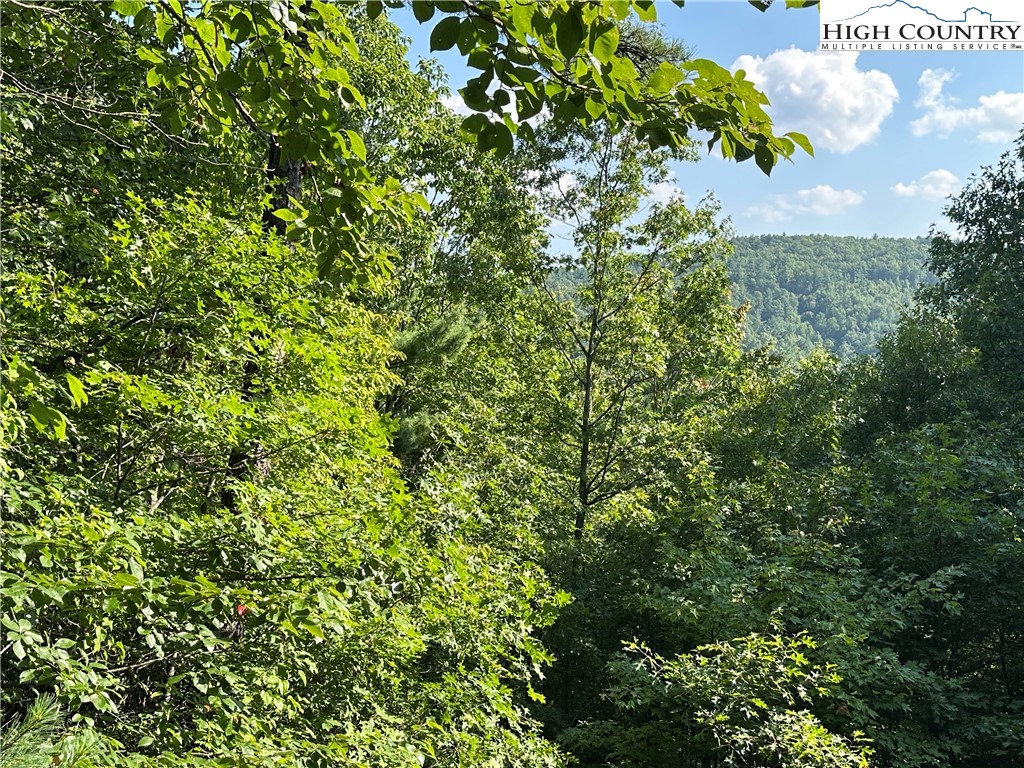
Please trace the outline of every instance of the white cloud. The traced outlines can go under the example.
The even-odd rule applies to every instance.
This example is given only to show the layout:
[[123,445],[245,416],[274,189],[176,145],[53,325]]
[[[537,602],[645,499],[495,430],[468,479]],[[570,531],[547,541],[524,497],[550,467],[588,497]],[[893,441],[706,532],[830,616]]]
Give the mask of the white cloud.
[[650,189],[647,198],[648,202],[662,205],[666,204],[683,195],[682,189],[672,180],[654,183]]
[[526,171],[524,179],[528,189],[532,194],[544,194],[549,197],[565,196],[578,185],[578,181],[572,173],[564,172],[556,179],[541,187],[542,173],[534,168]]
[[[440,97],[439,102],[457,115],[464,117],[477,113],[467,105],[460,94],[456,91],[449,95]],[[524,121],[535,128],[550,117],[551,113],[545,105],[537,115]],[[504,108],[515,123],[519,120],[514,96],[512,102]],[[487,93],[493,94],[498,87],[493,83]],[[493,114],[485,113],[491,120],[495,119]]]
[[440,102],[442,105],[458,115],[467,116],[475,113],[465,103],[460,94],[456,92],[449,95],[440,97]]
[[577,185],[577,180],[573,174],[567,172],[562,174],[559,178],[547,186],[544,191],[551,196],[560,195],[564,196],[566,194]]
[[945,169],[938,169],[927,173],[909,184],[899,183],[890,188],[899,196],[912,197],[919,197],[929,200],[940,200],[946,198],[959,188],[960,180],[956,175]]
[[733,71],[743,69],[751,81],[770,98],[771,104],[768,111],[780,132],[795,130],[807,134],[814,145],[838,153],[846,153],[869,141],[879,133],[882,122],[892,113],[894,104],[899,100],[898,90],[889,75],[878,70],[861,70],[857,68],[858,52],[809,52],[793,48],[777,51],[764,58],[746,55],[739,57],[732,66]]
[[812,188],[800,190],[790,195],[772,195],[767,202],[756,205],[748,209],[746,213],[758,216],[767,222],[777,222],[800,216],[830,216],[840,214],[863,201],[864,196],[856,191],[848,189],[837,190],[828,185],[819,185]]
[[959,128],[967,128],[976,132],[976,138],[981,142],[1007,143],[1013,140],[1024,121],[1024,92],[1007,92],[1001,90],[993,94],[979,97],[977,106],[959,107],[956,99],[944,94],[944,85],[954,78],[953,72],[945,69],[924,69],[918,81],[920,91],[915,106],[925,110],[925,114],[910,124],[913,135],[920,136],[935,133],[944,138]]

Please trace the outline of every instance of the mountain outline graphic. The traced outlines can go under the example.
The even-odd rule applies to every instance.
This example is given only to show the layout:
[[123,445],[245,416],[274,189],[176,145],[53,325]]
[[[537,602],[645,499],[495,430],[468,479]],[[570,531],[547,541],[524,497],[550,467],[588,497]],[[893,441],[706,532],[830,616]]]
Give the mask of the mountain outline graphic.
[[941,22],[948,23],[965,23],[969,12],[972,10],[989,17],[989,23],[1013,23],[1017,20],[997,20],[992,18],[992,13],[973,6],[964,9],[962,19],[944,19],[933,13],[927,9],[910,3],[905,0],[894,0],[891,2],[879,5],[872,6],[860,13],[845,19],[838,19],[839,22],[850,21],[865,15],[872,11],[884,8],[889,8],[902,5],[915,10],[921,11]]

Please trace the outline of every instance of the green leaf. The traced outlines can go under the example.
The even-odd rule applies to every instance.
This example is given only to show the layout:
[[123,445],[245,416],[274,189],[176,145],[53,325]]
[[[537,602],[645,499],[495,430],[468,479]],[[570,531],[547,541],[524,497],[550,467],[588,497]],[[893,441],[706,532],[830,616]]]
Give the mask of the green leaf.
[[291,159],[300,159],[306,157],[311,143],[311,138],[306,134],[294,131],[291,131],[280,137],[281,150],[284,157]]
[[474,24],[468,19],[464,19],[460,24],[459,33],[457,43],[460,54],[467,55],[476,48],[478,40],[478,32]]
[[131,589],[139,586],[139,579],[133,574],[121,572],[123,573],[115,573],[111,575],[111,581],[115,586],[125,590]]
[[288,208],[281,208],[272,212],[274,216],[286,222],[293,222],[299,218],[298,214],[294,211]]
[[134,17],[144,8],[146,4],[144,0],[115,0],[109,4],[111,10],[121,16],[126,17]]
[[66,373],[65,375],[70,392],[75,405],[80,407],[88,402],[88,398],[83,385],[79,379],[70,373]]
[[441,20],[433,29],[430,36],[430,51],[437,51],[449,50],[455,45],[458,39],[461,23],[461,19],[456,16],[448,16]]
[[641,130],[647,137],[652,148],[657,149],[657,148],[671,145],[673,140],[670,132],[664,126],[657,122],[652,121],[643,125]]
[[813,147],[810,142],[807,136],[798,132],[788,132],[785,136],[792,140],[796,145],[800,147],[809,155],[813,157],[814,153]]
[[485,48],[481,49],[477,49],[469,53],[466,63],[472,68],[487,71],[493,69],[494,60],[493,53]]
[[607,28],[598,34],[592,48],[595,57],[602,63],[608,63],[616,53],[620,38],[618,30],[615,25],[611,25]]
[[484,129],[478,135],[477,140],[480,151],[489,151],[493,149],[499,157],[507,156],[513,150],[513,137],[510,129],[503,123],[488,123]]
[[[732,151],[732,156],[739,162],[743,162],[754,156],[754,150],[741,141],[735,140],[735,137],[730,137],[733,138]],[[727,134],[723,133],[723,145]]]
[[228,35],[236,42],[244,42],[251,36],[253,31],[251,19],[247,13],[243,12],[239,12],[234,15],[226,26]]
[[383,3],[379,0],[368,0],[366,7],[367,15],[369,19],[374,20],[382,14],[384,7]]
[[636,11],[639,18],[645,22],[657,22],[657,13],[654,0],[634,0],[633,6]]
[[584,28],[579,7],[572,4],[569,9],[559,21],[556,30],[556,43],[559,51],[565,59],[573,58],[577,54],[584,39]]
[[461,124],[461,129],[469,138],[474,138],[480,135],[487,127],[490,124],[486,116],[478,113],[466,117]]
[[675,86],[683,80],[683,74],[677,66],[663,61],[651,75],[648,81],[648,86],[654,93],[666,93],[675,88]]
[[311,622],[303,622],[299,625],[308,632],[312,636],[320,640],[325,640],[325,636],[320,626]]
[[775,153],[763,144],[757,144],[754,150],[754,154],[755,162],[765,175],[770,175],[776,163],[776,157]]
[[249,91],[249,96],[250,100],[256,103],[262,102],[268,99],[274,91],[269,81],[262,80],[255,83]]
[[430,20],[433,17],[435,9],[433,2],[429,0],[414,0],[411,4],[414,16],[418,22],[423,23]]
[[725,80],[733,80],[733,76],[725,68],[713,61],[706,59],[694,59],[686,62],[684,66],[697,72],[699,77],[714,82]]
[[217,76],[217,85],[222,88],[229,91],[236,91],[243,85],[244,81],[242,77],[236,72],[232,70],[224,70]]
[[66,432],[67,420],[61,412],[38,401],[34,401],[29,407],[29,416],[39,432],[45,433],[50,428],[59,439],[64,439]]
[[478,112],[485,112],[490,110],[492,103],[490,98],[482,87],[478,83],[471,81],[471,83],[459,91],[466,105],[471,109]]
[[133,25],[137,29],[141,29],[153,23],[154,19],[154,15],[153,10],[147,6],[140,9],[135,15]]
[[513,149],[513,136],[509,127],[502,123],[496,123],[493,125],[494,137],[494,145],[498,157],[504,157],[510,155]]
[[366,158],[366,149],[365,144],[358,132],[351,130],[347,130],[346,133],[349,145],[353,153],[361,160],[365,162]]

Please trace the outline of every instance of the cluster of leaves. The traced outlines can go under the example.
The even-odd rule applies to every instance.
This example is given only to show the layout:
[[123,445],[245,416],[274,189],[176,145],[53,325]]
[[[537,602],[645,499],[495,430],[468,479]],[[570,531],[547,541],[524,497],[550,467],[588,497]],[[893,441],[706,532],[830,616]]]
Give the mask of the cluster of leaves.
[[[205,10],[285,23],[264,3],[187,7],[174,27],[177,4],[22,4],[4,10],[5,166],[19,182],[5,188],[4,373],[4,710],[12,715],[28,711],[40,690],[55,693],[76,731],[93,730],[106,744],[98,763],[118,765],[550,765],[557,759],[522,707],[529,687],[549,658],[531,636],[558,602],[538,569],[516,559],[460,483],[437,467],[416,493],[406,487],[390,449],[390,426],[377,407],[393,389],[397,314],[380,314],[324,279],[318,241],[289,238],[276,223],[301,210],[294,195],[282,206],[281,190],[296,179],[289,120],[225,74],[260,47],[274,47],[264,27],[224,61],[216,80],[204,79],[203,47],[222,52]],[[381,67],[402,85],[395,97],[345,111],[353,134],[375,140],[365,162],[401,170],[388,131],[397,111],[420,114],[398,97],[427,90],[434,105],[431,135],[453,135],[429,81],[410,74],[396,30],[390,24],[361,22],[360,41],[376,58],[348,63],[354,82],[372,81]],[[261,132],[225,129],[209,120],[236,88],[260,104]],[[356,203],[378,227],[365,246],[384,256],[380,243],[410,215],[374,217],[383,203],[368,198]],[[358,196],[379,187],[368,169],[345,187]],[[166,80],[154,76],[154,35],[169,61]],[[344,251],[367,275],[384,273],[359,251]],[[308,65],[298,45],[282,53],[299,70]],[[333,169],[297,169],[314,184]],[[283,59],[267,80],[287,77]],[[508,537],[527,537],[513,524]]]
[[[322,0],[307,2],[194,3],[180,0],[115,0],[88,8],[60,11],[33,4],[17,6],[7,29],[9,69],[17,73],[27,65],[37,39],[50,50],[75,48],[83,28],[104,42],[117,38],[145,63],[145,82],[159,96],[145,112],[177,134],[198,129],[211,138],[239,132],[269,148],[271,175],[291,175],[292,181],[276,210],[292,234],[310,240],[324,275],[375,285],[391,266],[386,254],[363,247],[366,230],[384,222],[407,220],[425,203],[417,193],[404,190],[395,178],[379,179],[367,171],[366,142],[352,111],[367,105],[364,94],[353,81],[352,70],[363,56],[356,38],[359,13]],[[509,154],[515,130],[546,109],[559,121],[638,123],[653,146],[680,146],[694,129],[710,132],[727,158],[753,159],[765,173],[800,147],[811,150],[805,137],[794,132],[777,138],[763,107],[768,100],[742,77],[704,59],[680,65],[667,62],[645,78],[619,49],[619,25],[634,14],[647,23],[657,18],[651,0],[582,5],[565,0],[537,5],[506,0],[472,3],[422,1],[411,6],[423,23],[443,14],[430,35],[433,47],[443,49],[457,45],[471,66],[483,71],[461,91],[468,104],[480,113],[462,123],[482,148]],[[297,206],[294,170],[316,165],[319,179],[309,203]],[[24,95],[41,95],[32,85],[16,78],[14,87]],[[365,6],[370,20],[382,14],[383,2]],[[70,113],[80,109],[75,100],[62,95]],[[38,21],[41,31],[26,31]]]
[[855,537],[872,577],[896,583],[931,582],[932,590],[908,605],[886,645],[888,653],[907,662],[899,686],[876,680],[877,705],[868,715],[894,765],[1013,766],[1021,753],[1021,659],[1024,624],[1021,612],[1022,504],[1020,377],[1012,350],[1021,342],[1009,289],[1021,280],[1021,196],[1024,191],[1024,134],[994,167],[985,167],[949,205],[946,212],[959,234],[935,234],[929,264],[940,280],[921,291],[916,309],[882,345],[878,360],[859,365],[854,401],[862,416],[846,438],[852,465],[845,501],[856,515]]
[[[537,130],[535,169],[526,177],[541,211],[573,232],[568,245],[551,247],[534,274],[527,271],[518,292],[461,294],[457,302],[423,301],[420,345],[406,347],[416,369],[430,345],[440,351],[458,342],[457,358],[438,361],[444,380],[418,370],[416,399],[433,406],[433,446],[413,471],[440,458],[473,472],[486,513],[527,521],[542,541],[541,561],[552,578],[573,593],[573,601],[541,637],[557,660],[542,685],[535,711],[549,733],[583,765],[657,765],[687,760],[722,766],[742,755],[757,761],[774,750],[810,765],[857,765],[863,757],[856,724],[823,720],[831,706],[800,694],[806,679],[776,671],[772,655],[749,654],[751,662],[703,681],[704,703],[616,705],[640,679],[624,683],[620,653],[633,638],[688,677],[696,672],[686,662],[700,645],[744,646],[740,639],[775,626],[775,642],[815,645],[805,632],[838,639],[818,645],[808,664],[823,670],[845,645],[853,646],[893,608],[887,593],[873,595],[880,607],[867,611],[857,593],[865,583],[836,576],[857,561],[834,548],[841,521],[805,493],[815,467],[836,452],[844,413],[833,401],[835,364],[820,358],[799,375],[741,354],[742,314],[734,308],[720,255],[729,238],[711,199],[690,208],[681,197],[653,207],[646,202],[651,185],[664,177],[666,153],[653,152],[633,134],[545,126]],[[744,723],[742,711],[720,733],[694,719],[745,684],[753,698],[771,702],[759,723]],[[485,314],[471,330],[457,318]],[[857,617],[857,629],[842,627],[849,616]],[[755,433],[774,419],[771,433]],[[791,506],[780,514],[781,493]]]
[[[68,249],[55,252],[48,281],[18,262],[5,287],[12,345],[38,369],[73,366],[89,391],[62,441],[48,431],[24,430],[11,447],[4,571],[5,625],[13,665],[5,665],[5,695],[16,710],[33,688],[55,690],[79,723],[95,728],[122,753],[116,764],[161,764],[191,757],[226,764],[280,764],[301,753],[303,765],[362,764],[417,765],[428,755],[456,755],[479,762],[506,749],[522,715],[496,669],[519,680],[544,659],[529,640],[528,627],[544,620],[544,585],[537,575],[464,538],[443,491],[406,495],[388,459],[387,437],[372,404],[392,384],[385,363],[392,352],[379,317],[353,306],[318,280],[309,256],[251,227],[211,216],[195,201],[150,205],[131,196],[111,232],[69,233]],[[255,471],[243,479],[228,471],[228,448],[243,440],[255,446]],[[238,351],[248,349],[267,358],[246,395]],[[512,743],[524,764],[545,759],[525,737]],[[90,267],[72,274],[69,255]],[[225,492],[234,493],[235,510],[224,507]]]
[[[572,244],[553,251],[546,271],[499,315],[500,328],[475,332],[460,358],[459,390],[447,394],[452,420],[479,426],[452,431],[449,458],[514,484],[515,492],[490,484],[488,508],[523,511],[542,535],[547,570],[574,598],[542,636],[556,658],[535,711],[547,730],[583,766],[731,765],[1011,765],[1020,749],[1020,548],[1019,408],[1009,403],[1003,370],[982,362],[1014,342],[1011,336],[972,346],[960,326],[978,319],[965,296],[940,313],[927,289],[923,308],[881,343],[881,357],[845,365],[821,353],[792,366],[762,352],[739,353],[740,326],[727,290],[700,291],[715,255],[699,251],[701,241],[721,250],[713,209],[680,212],[680,203],[640,213],[647,188],[659,178],[657,156],[636,154],[628,139],[589,135],[579,144],[557,137],[572,166],[544,165],[532,178],[541,207],[572,232]],[[964,256],[957,270],[978,262],[975,253],[1000,255],[994,269],[1013,272],[1018,245],[1011,236],[993,245],[949,239]],[[991,230],[1012,233],[1016,214],[1001,204]],[[698,303],[690,314],[673,302],[682,296]],[[628,411],[619,429],[602,414]],[[997,172],[1005,179],[1014,163],[1010,155]],[[662,283],[649,277],[663,268],[673,276]]]
[[694,129],[711,132],[710,147],[719,142],[723,156],[741,161],[751,158],[768,174],[780,158],[789,158],[798,146],[810,152],[810,144],[801,133],[775,137],[763,106],[767,101],[739,71],[735,74],[708,60],[663,61],[650,72],[641,71],[620,48],[620,27],[633,13],[643,22],[657,21],[657,11],[652,0],[624,0],[607,3],[575,3],[568,0],[541,3],[497,2],[415,2],[412,9],[420,22],[430,21],[438,11],[444,15],[429,36],[432,50],[447,50],[457,46],[471,67],[481,71],[460,92],[467,105],[477,113],[463,121],[464,128],[478,137],[481,148],[495,147],[503,154],[511,152],[513,132],[533,133],[527,120],[548,109],[554,121],[566,124],[600,121],[613,127],[625,124],[639,125],[638,135],[654,147],[681,146]]
[[[679,756],[682,765],[705,765],[712,757],[728,765],[866,768],[871,750],[864,744],[855,744],[864,734],[853,732],[853,745],[825,729],[805,707],[812,701],[829,695],[830,688],[841,681],[834,671],[813,665],[806,654],[814,651],[816,644],[809,638],[753,635],[698,648],[691,653],[666,660],[642,646],[626,645],[627,656],[610,664],[614,682],[608,693],[617,708],[626,713],[626,732],[616,728],[604,737],[617,766],[650,766],[650,753]],[[592,724],[587,730],[602,736],[602,724]]]

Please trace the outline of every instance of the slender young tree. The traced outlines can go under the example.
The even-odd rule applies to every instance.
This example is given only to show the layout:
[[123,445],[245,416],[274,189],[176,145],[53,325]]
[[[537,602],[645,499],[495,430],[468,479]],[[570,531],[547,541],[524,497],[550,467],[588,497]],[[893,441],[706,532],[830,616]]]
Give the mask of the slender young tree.
[[[586,530],[594,510],[626,493],[643,489],[658,471],[664,449],[674,440],[674,432],[665,426],[705,395],[716,368],[737,354],[740,312],[728,305],[728,284],[718,259],[728,249],[728,228],[718,220],[718,205],[707,199],[691,211],[678,191],[663,203],[651,196],[656,184],[662,189],[668,177],[665,153],[652,150],[635,133],[583,130],[557,136],[546,149],[566,159],[552,164],[536,179],[544,205],[556,231],[550,269],[540,274],[530,300],[545,333],[541,340],[560,360],[556,400],[547,407],[553,440],[548,460],[563,473],[563,496],[573,515],[569,523],[574,583],[581,577],[581,554]],[[558,244],[562,236],[570,242],[563,251]]]

